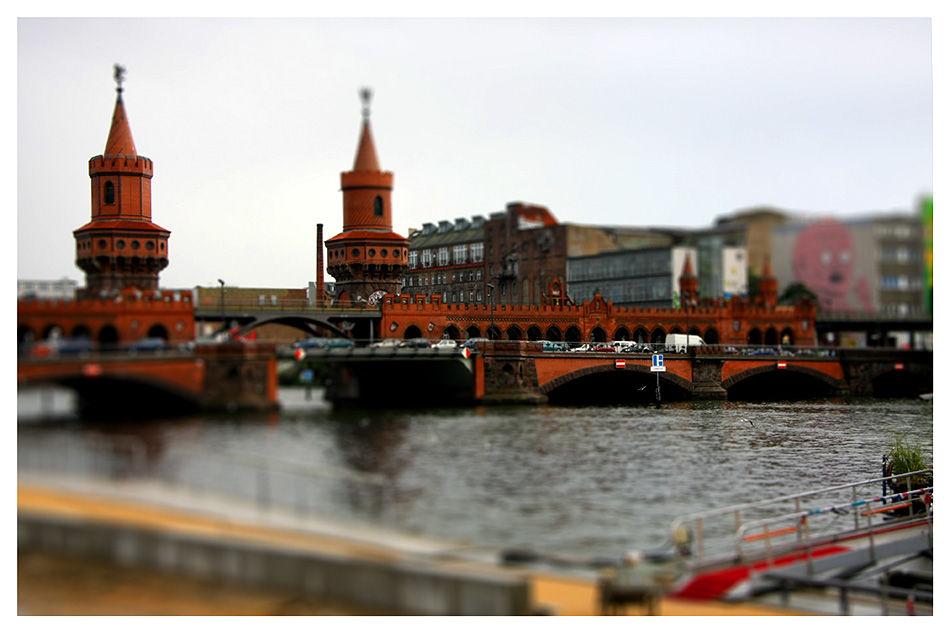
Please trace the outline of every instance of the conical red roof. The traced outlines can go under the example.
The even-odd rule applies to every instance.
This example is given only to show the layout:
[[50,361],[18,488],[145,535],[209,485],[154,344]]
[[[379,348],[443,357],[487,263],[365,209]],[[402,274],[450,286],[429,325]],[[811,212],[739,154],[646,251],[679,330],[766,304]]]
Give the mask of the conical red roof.
[[354,163],[353,171],[381,171],[378,160],[368,117],[363,120],[361,135]]
[[117,96],[111,127],[104,154],[107,155],[126,155],[137,156],[136,150],[126,114],[125,109],[120,90]]
[[686,277],[690,277],[695,276],[692,265],[690,255],[687,253],[682,272],[680,276]]

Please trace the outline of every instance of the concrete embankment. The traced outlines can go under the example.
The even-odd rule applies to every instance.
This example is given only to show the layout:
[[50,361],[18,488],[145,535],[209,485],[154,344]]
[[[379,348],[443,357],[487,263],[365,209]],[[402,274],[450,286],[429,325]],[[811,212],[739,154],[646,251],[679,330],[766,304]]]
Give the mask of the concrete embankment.
[[[538,613],[557,615],[597,615],[596,585],[591,578],[564,576],[496,565],[497,552],[467,548],[464,544],[385,532],[359,524],[284,516],[207,498],[188,498],[187,493],[146,484],[91,485],[87,482],[64,482],[22,477],[18,484],[18,547],[22,550],[50,551],[91,557],[136,569],[153,570],[235,586],[291,591],[298,595],[364,606],[368,612],[419,615],[518,615]],[[789,615],[787,611],[752,606],[662,601],[660,615]],[[642,613],[635,606],[629,614]]]

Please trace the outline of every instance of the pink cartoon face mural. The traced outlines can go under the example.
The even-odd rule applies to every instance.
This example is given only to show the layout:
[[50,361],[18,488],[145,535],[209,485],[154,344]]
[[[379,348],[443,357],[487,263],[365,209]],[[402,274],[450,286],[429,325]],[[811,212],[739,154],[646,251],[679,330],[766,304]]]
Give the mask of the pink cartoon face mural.
[[793,265],[795,278],[817,294],[820,307],[823,311],[840,312],[850,312],[854,310],[848,299],[849,291],[854,290],[866,312],[871,310],[870,293],[866,279],[860,277],[852,288],[855,254],[850,231],[847,226],[834,220],[826,220],[809,225],[799,235],[793,251]]

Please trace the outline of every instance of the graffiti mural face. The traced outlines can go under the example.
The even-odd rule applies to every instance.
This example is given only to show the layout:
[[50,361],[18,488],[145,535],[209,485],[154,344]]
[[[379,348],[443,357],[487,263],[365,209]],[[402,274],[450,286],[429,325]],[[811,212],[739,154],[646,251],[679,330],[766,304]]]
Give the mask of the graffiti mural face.
[[815,292],[823,309],[832,310],[849,310],[847,296],[852,280],[854,260],[854,250],[850,230],[840,222],[830,220],[816,223],[809,226],[800,233],[795,245],[793,255],[793,265],[796,279]]

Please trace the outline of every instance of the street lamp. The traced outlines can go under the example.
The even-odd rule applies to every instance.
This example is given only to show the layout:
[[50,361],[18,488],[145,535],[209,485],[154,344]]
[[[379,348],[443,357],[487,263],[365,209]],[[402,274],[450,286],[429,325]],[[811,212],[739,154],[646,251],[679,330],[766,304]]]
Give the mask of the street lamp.
[[491,319],[491,327],[489,333],[489,338],[493,341],[494,325],[494,306],[493,295],[494,285],[490,284],[486,284],[489,291],[489,296]]
[[220,307],[222,319],[222,327],[224,327],[225,318],[224,305],[224,301],[225,283],[222,279],[218,279],[219,284],[221,285],[220,302]]

